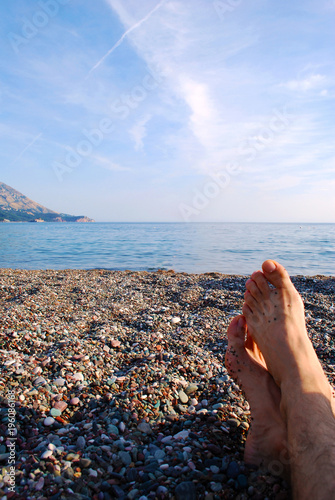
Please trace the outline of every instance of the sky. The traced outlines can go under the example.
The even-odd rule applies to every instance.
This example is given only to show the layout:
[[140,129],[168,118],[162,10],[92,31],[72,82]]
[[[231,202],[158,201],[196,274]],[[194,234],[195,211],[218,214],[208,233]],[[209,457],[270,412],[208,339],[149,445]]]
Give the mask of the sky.
[[94,0],[8,0],[0,3],[0,158],[1,171],[0,180],[56,212],[90,216],[97,221],[256,222],[335,222],[334,85],[335,42],[334,37],[335,0],[280,1],[256,0]]

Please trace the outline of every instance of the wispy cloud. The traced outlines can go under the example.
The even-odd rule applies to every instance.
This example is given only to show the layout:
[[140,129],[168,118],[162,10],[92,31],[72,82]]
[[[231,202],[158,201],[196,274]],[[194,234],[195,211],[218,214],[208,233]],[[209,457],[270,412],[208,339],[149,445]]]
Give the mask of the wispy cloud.
[[94,164],[96,164],[105,169],[115,172],[128,172],[133,170],[131,168],[122,166],[110,160],[110,158],[97,155],[92,155],[91,159],[93,160]]
[[280,85],[292,91],[301,91],[303,92],[322,88],[326,83],[326,76],[319,74],[313,74],[304,79],[296,80],[291,80],[286,83]]

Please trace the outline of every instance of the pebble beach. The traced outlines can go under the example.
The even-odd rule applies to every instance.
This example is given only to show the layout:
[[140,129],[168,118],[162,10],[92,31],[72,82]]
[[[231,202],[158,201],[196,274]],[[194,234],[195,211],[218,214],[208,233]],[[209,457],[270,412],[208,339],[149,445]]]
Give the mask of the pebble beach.
[[[2,269],[0,275],[0,499],[74,499],[83,500],[136,499],[208,500],[225,499],[284,500],[290,498],[289,485],[275,473],[246,465],[243,461],[244,444],[250,424],[250,408],[240,389],[229,376],[223,363],[227,344],[227,328],[232,318],[241,312],[247,277],[215,273],[199,274],[176,273],[172,271],[144,272],[92,270],[31,271]],[[309,335],[331,384],[335,386],[335,278],[327,276],[295,276],[293,281],[304,301]],[[15,442],[15,492],[10,489],[11,481],[8,465],[12,455],[8,447],[9,442]],[[15,402],[15,435],[10,433],[8,403],[9,393]]]

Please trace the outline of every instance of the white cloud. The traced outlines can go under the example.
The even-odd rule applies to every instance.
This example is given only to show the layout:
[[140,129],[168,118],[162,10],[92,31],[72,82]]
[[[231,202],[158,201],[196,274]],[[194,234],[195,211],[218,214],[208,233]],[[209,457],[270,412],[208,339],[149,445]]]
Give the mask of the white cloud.
[[325,75],[317,74],[312,74],[306,78],[298,80],[299,79],[293,80],[281,85],[285,87],[290,90],[296,91],[300,91],[304,92],[312,90],[319,89],[326,83],[326,79]]
[[128,171],[132,171],[132,169],[128,167],[124,167],[116,163],[115,163],[108,158],[96,155],[92,155],[91,159],[97,164],[101,167],[108,170],[116,172]]
[[147,133],[146,125],[150,120],[152,116],[151,115],[147,115],[136,123],[129,131],[129,132],[133,139],[135,143],[135,150],[137,151],[143,149],[144,144],[143,143],[143,139],[146,137]]

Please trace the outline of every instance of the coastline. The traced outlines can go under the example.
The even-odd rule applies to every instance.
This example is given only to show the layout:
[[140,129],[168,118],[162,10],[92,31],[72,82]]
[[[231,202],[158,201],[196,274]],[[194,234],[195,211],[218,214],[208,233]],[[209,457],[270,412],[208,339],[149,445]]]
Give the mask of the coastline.
[[[250,468],[243,463],[243,445],[250,423],[249,405],[224,368],[227,327],[231,319],[241,311],[246,276],[226,275],[218,273],[192,274],[169,271],[148,272],[95,270],[35,271],[0,269],[0,287],[2,299],[0,307],[1,391],[1,434],[5,435],[8,418],[6,392],[13,391],[16,404],[17,447],[16,452],[16,490],[20,498],[54,498],[98,498],[101,491],[105,492],[103,498],[186,498],[185,490],[195,498],[248,498],[265,498],[283,500],[290,497],[285,481],[261,470]],[[335,278],[327,276],[296,276],[292,280],[304,299],[309,334],[330,382],[335,385]],[[3,468],[9,458],[1,442],[0,463]],[[4,484],[0,493],[6,495]]]

